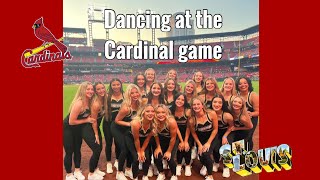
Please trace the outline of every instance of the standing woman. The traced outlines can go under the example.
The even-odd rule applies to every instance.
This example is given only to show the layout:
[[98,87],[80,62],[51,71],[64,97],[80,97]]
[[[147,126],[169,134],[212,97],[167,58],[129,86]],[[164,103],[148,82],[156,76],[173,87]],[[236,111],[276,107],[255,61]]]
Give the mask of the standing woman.
[[248,115],[250,116],[253,127],[249,132],[248,137],[249,146],[249,150],[252,150],[253,148],[253,140],[252,140],[254,132],[256,128],[258,123],[259,109],[259,97],[257,93],[253,92],[253,88],[251,80],[247,77],[239,77],[236,81],[236,88],[239,94],[245,101],[247,109]]
[[[64,134],[63,140],[65,153],[64,161],[64,165],[67,173],[66,180],[84,180],[85,178],[80,170],[81,156],[82,134],[81,136],[82,127],[84,123],[96,123],[96,119],[95,119],[90,116],[90,112],[89,108],[91,105],[92,98],[94,93],[92,84],[89,82],[84,82],[80,84],[80,85],[71,104],[69,109],[69,113],[63,122]],[[74,154],[74,160],[75,170],[72,175],[72,157]]]
[[[219,167],[220,155],[219,150],[221,146],[228,143],[228,137],[232,130],[233,126],[233,117],[230,113],[230,111],[222,95],[219,95],[213,99],[212,106],[214,111],[216,112],[218,120],[218,135],[217,133],[218,139],[218,144],[214,149],[213,155],[214,157],[213,169],[212,170],[217,173]],[[225,177],[230,177],[230,172],[228,167],[224,166],[222,176]]]
[[[111,124],[114,122],[117,115],[119,111],[121,105],[123,101],[123,91],[122,82],[118,79],[117,78],[113,78],[110,82],[108,90],[107,105],[107,110],[105,114],[105,120],[103,123],[103,128],[105,141],[106,145],[105,149],[107,164],[106,172],[110,174],[113,173],[112,165],[111,160],[112,149],[112,145],[114,138],[111,132]],[[115,144],[115,149],[116,159],[114,165],[118,170],[118,159],[120,154],[120,150],[116,143]]]
[[200,95],[200,94],[202,91],[204,87],[205,83],[204,82],[204,78],[205,80],[203,73],[200,71],[198,71],[194,73],[192,81],[193,80],[196,84],[196,88],[195,88],[198,95]]
[[102,82],[98,82],[93,85],[95,95],[92,102],[92,104],[90,109],[91,111],[91,117],[98,120],[96,122],[91,124],[89,123],[84,124],[82,131],[82,136],[84,140],[92,151],[93,153],[90,159],[89,165],[89,169],[88,180],[98,180],[102,179],[105,174],[104,172],[100,171],[97,167],[100,155],[102,148],[102,139],[101,132],[99,127],[102,120],[105,115],[107,104],[106,105],[107,100],[107,96],[105,87],[103,83]]
[[179,149],[177,152],[177,162],[178,164],[176,170],[177,176],[181,175],[182,163],[183,157],[185,160],[186,165],[185,168],[185,176],[191,176],[191,155],[190,144],[192,147],[193,143],[193,140],[191,136],[190,138],[190,130],[187,124],[187,121],[190,116],[190,111],[189,106],[186,95],[181,93],[179,93],[175,95],[174,103],[171,108],[171,112],[175,119],[177,123],[179,131],[178,134],[180,142],[179,145]]
[[205,179],[208,180],[213,180],[212,172],[213,162],[211,155],[213,153],[213,149],[218,145],[217,135],[218,129],[218,123],[217,116],[215,112],[211,110],[207,110],[204,104],[199,97],[192,99],[191,117],[189,118],[190,130],[195,142],[196,142],[199,156],[200,156],[200,161],[203,166],[200,171],[200,174],[204,176],[208,173]]
[[250,119],[250,116],[248,115],[246,107],[245,102],[242,97],[238,96],[237,96],[231,100],[230,109],[231,113],[233,117],[234,125],[232,128],[232,131],[234,131],[232,136],[228,138],[229,143],[233,143],[232,142],[244,139],[247,143],[248,142],[250,130],[253,128],[253,125]]
[[167,78],[164,84],[164,91],[165,103],[169,109],[174,103],[174,97],[176,93],[177,95],[177,91],[176,88],[178,85],[176,81],[174,79],[170,78],[168,80]]
[[197,97],[196,86],[195,82],[192,80],[188,80],[185,85],[184,90],[185,95],[186,93],[187,101],[191,108],[191,100],[196,97]]
[[201,93],[201,95],[199,96],[203,101],[207,109],[213,109],[212,106],[212,102],[213,98],[219,95],[221,95],[221,93],[216,80],[215,79],[215,78],[210,77],[205,80],[205,86]]
[[228,107],[230,103],[232,98],[236,96],[237,95],[236,91],[236,87],[234,79],[232,77],[228,77],[224,79],[223,84],[221,90],[221,92],[227,105]]
[[[123,103],[122,103],[118,114],[115,120],[115,123],[112,123],[111,127],[111,131],[113,135],[115,138],[116,143],[119,147],[121,152],[120,151],[117,178],[121,180],[126,179],[125,175],[131,177],[132,180],[132,173],[131,168],[132,158],[125,144],[125,135],[129,132],[131,124],[130,123],[141,105],[142,100],[141,99],[141,94],[139,90],[139,87],[133,84],[129,84],[131,85],[128,85],[125,93],[124,94],[124,99]],[[123,172],[123,170],[124,164],[127,159],[125,174]]]
[[177,132],[177,128],[178,130],[177,124],[175,120],[170,114],[171,114],[168,108],[164,104],[160,104],[155,107],[155,117],[156,131],[158,135],[156,139],[157,147],[154,153],[156,166],[157,166],[159,173],[157,180],[165,180],[165,175],[163,169],[163,165],[162,161],[163,159],[167,161],[169,165],[172,176],[171,175],[171,180],[177,180],[176,171],[176,164],[175,160],[174,160],[178,144],[178,141],[176,140]]
[[138,86],[140,91],[142,95],[142,98],[146,98],[146,78],[144,74],[140,72],[134,77],[134,84]]
[[150,90],[150,88],[152,84],[152,83],[156,81],[156,74],[154,69],[153,68],[149,68],[145,71],[146,83],[146,93],[148,94]]
[[126,147],[130,152],[133,158],[132,169],[133,174],[133,178],[136,179],[138,175],[139,168],[138,167],[139,162],[143,164],[143,176],[142,180],[148,180],[148,176],[147,176],[150,163],[149,144],[150,138],[155,134],[154,125],[153,121],[154,121],[155,112],[154,108],[151,104],[147,104],[149,105],[144,106],[137,111],[137,115],[131,122],[131,128],[130,133],[127,133],[125,137]]
[[165,80],[166,78],[166,80],[170,78],[174,80],[177,84],[176,88],[175,88],[177,92],[180,92],[181,91],[181,87],[178,83],[178,78],[177,71],[173,69],[170,69],[167,74]]

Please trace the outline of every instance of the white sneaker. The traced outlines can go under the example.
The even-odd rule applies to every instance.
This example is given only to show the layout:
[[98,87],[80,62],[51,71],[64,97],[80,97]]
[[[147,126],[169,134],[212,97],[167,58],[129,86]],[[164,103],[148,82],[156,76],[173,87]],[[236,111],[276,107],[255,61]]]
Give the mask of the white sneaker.
[[163,165],[163,169],[168,169],[168,162],[166,160],[162,160]]
[[197,155],[197,154],[196,150],[197,152],[195,145],[191,150],[191,159],[196,159]]
[[89,172],[88,176],[88,180],[103,180],[103,177],[95,173],[92,173],[91,176]]
[[150,165],[148,171],[147,177],[152,177],[153,175],[153,171],[152,167],[154,166]]
[[181,172],[182,166],[181,165],[177,165],[176,168],[176,174],[177,176],[181,176]]
[[125,176],[123,172],[117,172],[116,179],[119,180],[127,180],[127,178]]
[[132,169],[125,169],[125,171],[124,175],[130,178],[131,179],[133,179],[133,176]]
[[205,180],[214,180],[212,175],[211,176],[207,176],[206,175]]
[[142,180],[149,180],[148,176],[144,176],[143,175]]
[[97,168],[94,173],[99,175],[103,177],[104,175],[105,177],[105,173],[103,172],[98,168]]
[[113,163],[108,162],[106,168],[106,172],[109,174],[113,173],[112,164]]
[[202,166],[201,171],[200,169],[200,173],[202,176],[206,176],[207,172],[207,170],[206,166]]
[[74,177],[78,180],[85,180],[85,176],[83,175],[81,171],[75,171],[74,173]]
[[115,160],[114,165],[114,166],[118,171],[118,160]]
[[218,172],[219,164],[220,163],[215,163],[214,161],[212,169],[213,172]]
[[153,166],[153,174],[155,175],[159,175],[159,172],[155,164]]
[[156,180],[165,180],[165,176],[164,173],[160,173],[157,178]]
[[139,170],[142,170],[143,168],[143,163],[139,162]]
[[222,176],[226,178],[230,177],[230,172],[229,168],[225,167],[224,166]]
[[189,165],[185,166],[185,176],[191,176],[192,175],[191,171],[191,167],[192,166]]
[[178,180],[177,176],[171,176],[170,180]]
[[67,176],[69,175],[66,175],[66,180],[77,180],[72,173],[71,175]]

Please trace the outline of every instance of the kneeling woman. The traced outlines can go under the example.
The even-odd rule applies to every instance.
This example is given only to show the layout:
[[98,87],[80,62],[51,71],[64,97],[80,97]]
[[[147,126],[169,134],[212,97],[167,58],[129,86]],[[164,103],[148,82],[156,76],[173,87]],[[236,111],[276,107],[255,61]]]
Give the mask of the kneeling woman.
[[137,114],[137,115],[131,122],[131,128],[130,133],[128,133],[125,137],[126,146],[127,148],[130,152],[133,158],[132,170],[133,172],[133,178],[136,179],[138,175],[139,167],[138,169],[139,162],[143,163],[143,180],[147,180],[149,176],[147,176],[150,163],[150,156],[149,147],[148,149],[150,139],[155,133],[154,129],[154,125],[153,121],[154,121],[155,112],[154,107],[150,104],[148,104],[140,109]]
[[218,130],[218,123],[217,116],[215,112],[211,110],[207,110],[202,102],[200,98],[193,98],[192,103],[191,116],[189,120],[191,133],[197,145],[198,153],[200,156],[200,162],[204,165],[200,171],[201,175],[205,176],[207,170],[208,175],[205,180],[213,180],[212,173],[213,161],[210,155],[213,153],[213,150],[218,144],[217,134]]
[[[164,180],[165,176],[163,170],[163,166],[162,159],[166,160],[168,163],[172,174],[171,179],[171,180],[175,180],[177,179],[176,172],[176,162],[174,161],[175,155],[177,150],[178,142],[176,139],[177,133],[177,128],[178,130],[177,124],[175,120],[170,114],[171,114],[168,108],[163,104],[160,104],[155,107],[155,118],[156,130],[158,134],[159,135],[155,137],[156,144],[157,142],[157,147],[154,153],[156,166],[157,166],[159,173],[157,180]],[[164,154],[162,153],[165,152]]]

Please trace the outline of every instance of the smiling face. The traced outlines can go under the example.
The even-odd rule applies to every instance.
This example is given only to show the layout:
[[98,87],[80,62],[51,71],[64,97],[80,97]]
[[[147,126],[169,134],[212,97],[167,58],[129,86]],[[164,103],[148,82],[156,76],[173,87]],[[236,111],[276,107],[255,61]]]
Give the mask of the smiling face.
[[176,99],[175,103],[177,108],[178,107],[183,107],[185,103],[185,99],[183,95],[181,95]]
[[201,83],[199,82],[203,81],[203,74],[200,72],[196,72],[194,76],[194,81],[197,83]]
[[189,83],[188,83],[185,88],[185,92],[188,94],[192,94],[194,90],[194,88],[193,84]]
[[143,116],[143,118],[149,121],[153,121],[153,120],[155,116],[155,111],[153,107],[151,106],[147,106],[144,111]]
[[119,93],[121,90],[121,83],[118,81],[114,81],[111,83],[111,87],[114,93]]
[[243,92],[248,91],[249,84],[248,83],[246,79],[242,78],[243,79],[240,79],[238,87],[239,90]]
[[235,110],[241,110],[242,109],[244,105],[242,99],[239,97],[235,97],[232,102],[232,108]]
[[206,90],[209,91],[213,91],[215,89],[215,85],[213,81],[214,80],[207,80],[205,84]]
[[214,111],[218,111],[222,109],[223,104],[223,100],[219,97],[215,97],[212,102],[212,106]]
[[137,83],[138,87],[142,88],[143,86],[144,88],[145,80],[145,79],[143,75],[138,75],[137,78]]
[[160,96],[161,92],[161,88],[159,84],[153,84],[152,89],[151,87],[151,92],[154,97],[156,97]]
[[102,84],[98,84],[98,86],[97,84],[95,88],[96,90],[96,94],[100,97],[104,97],[106,92],[105,86]]
[[194,99],[192,104],[192,108],[194,112],[198,113],[202,111],[203,110],[203,106],[202,102],[198,99]]
[[156,117],[158,121],[163,122],[166,120],[167,116],[167,114],[164,108],[162,107],[158,107],[156,110]]
[[93,86],[94,85],[89,84],[91,85],[88,85],[85,91],[86,97],[90,99],[92,98],[94,93]]
[[155,71],[151,70],[149,70],[145,72],[146,78],[148,82],[154,82],[155,78]]
[[170,70],[168,73],[168,78],[170,78],[175,79],[177,76],[177,74],[175,70]]
[[226,79],[223,85],[224,90],[227,92],[232,91],[232,90],[234,86],[234,84],[232,80],[230,79]]
[[138,100],[140,96],[139,92],[136,88],[132,88],[130,93],[130,97],[132,101],[137,101]]
[[170,79],[170,80],[167,81],[167,85],[165,86],[167,86],[167,90],[171,92],[175,90],[175,82],[174,81]]

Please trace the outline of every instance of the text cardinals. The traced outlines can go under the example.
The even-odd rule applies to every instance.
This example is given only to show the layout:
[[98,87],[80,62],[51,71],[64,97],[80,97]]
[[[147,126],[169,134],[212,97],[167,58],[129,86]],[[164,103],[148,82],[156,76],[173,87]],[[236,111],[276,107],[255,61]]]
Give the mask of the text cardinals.
[[52,53],[51,54],[49,50],[46,50],[42,53],[44,54],[36,54],[26,58],[24,55],[26,53],[32,53],[32,50],[25,50],[22,55],[21,58],[21,64],[26,68],[33,68],[42,67],[38,64],[43,63],[58,61],[67,60],[73,59],[70,53],[70,51],[68,51],[63,54],[61,53],[63,52]]

